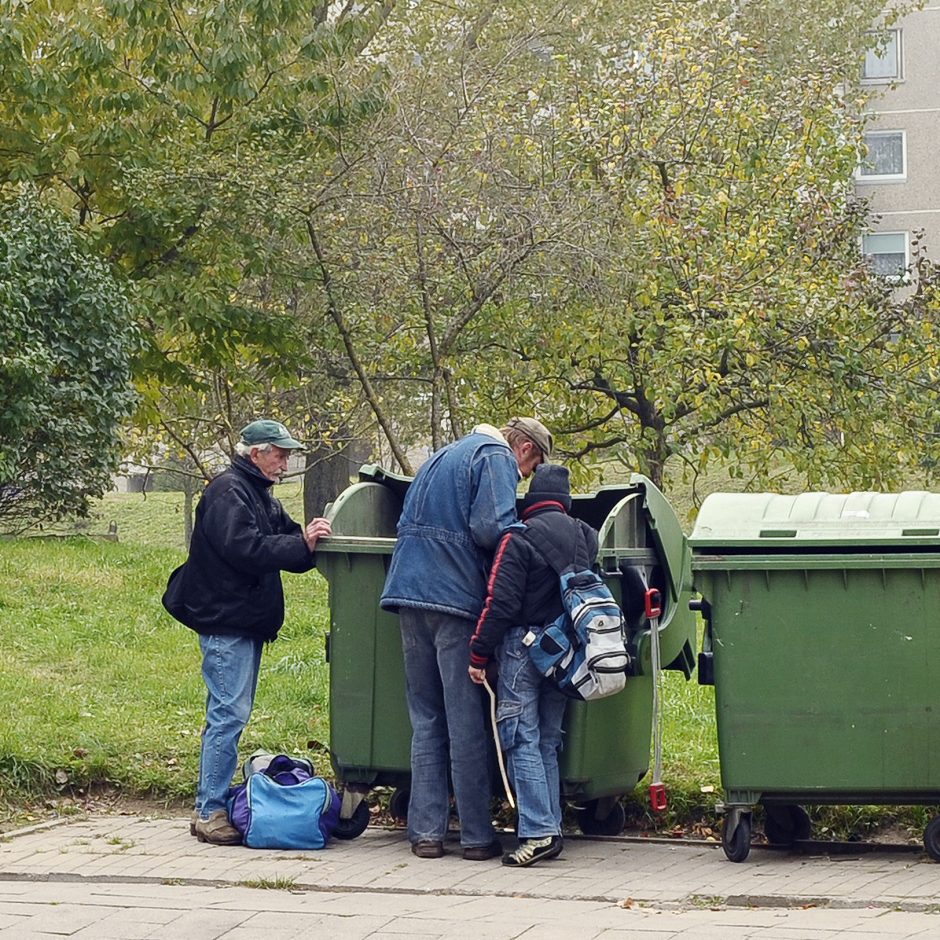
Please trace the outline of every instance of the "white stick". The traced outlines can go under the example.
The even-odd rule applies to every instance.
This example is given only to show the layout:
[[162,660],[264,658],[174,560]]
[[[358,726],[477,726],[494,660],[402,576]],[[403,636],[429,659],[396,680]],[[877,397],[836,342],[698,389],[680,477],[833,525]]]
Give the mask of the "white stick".
[[496,716],[496,696],[485,675],[484,676],[483,683],[490,697],[490,709],[491,721],[498,760],[499,767],[510,807],[515,810],[516,806],[506,771],[499,738]]

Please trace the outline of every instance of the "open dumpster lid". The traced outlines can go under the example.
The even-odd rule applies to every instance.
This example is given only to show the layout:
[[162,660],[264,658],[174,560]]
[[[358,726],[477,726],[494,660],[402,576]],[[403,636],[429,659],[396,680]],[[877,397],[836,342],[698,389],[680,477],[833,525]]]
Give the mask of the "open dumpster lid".
[[688,550],[684,534],[674,511],[664,495],[653,482],[642,474],[631,474],[630,484],[643,493],[645,511],[653,538],[665,563],[666,574],[671,583],[674,594],[678,597],[687,574]]
[[[687,554],[683,533],[673,510],[663,494],[648,478],[640,474],[632,474],[628,483],[602,486],[590,494],[572,494],[572,514],[600,531],[612,512],[625,497],[632,494],[642,495],[643,512],[649,524],[651,533],[659,551],[674,593],[678,596],[683,580]],[[379,483],[394,492],[402,502],[413,477],[391,472],[373,463],[360,468],[359,479],[363,482]],[[522,511],[522,497],[518,501],[518,510]]]
[[940,550],[940,494],[920,491],[909,491],[895,494],[866,492],[843,494],[810,492],[797,495],[712,493],[703,503],[690,539],[693,550],[762,547],[810,548],[832,546],[930,546]]
[[[572,515],[583,520],[599,531],[613,510],[626,496],[637,493],[643,496],[643,511],[650,525],[651,532],[663,558],[674,593],[678,596],[683,577],[684,549],[684,536],[673,509],[658,488],[646,477],[640,474],[632,474],[629,483],[601,486],[592,494],[572,494]],[[371,463],[360,468],[359,481],[379,483],[393,490],[402,501],[413,477],[394,473]],[[522,497],[518,501],[518,508],[521,514]]]
[[[611,485],[600,487],[595,493],[587,494],[572,493],[573,514],[599,530],[610,512],[626,495],[636,491],[637,479],[647,482],[644,477],[631,478],[630,484]],[[395,473],[375,464],[369,464],[361,467],[359,471],[359,481],[379,483],[390,489],[403,501],[413,477]],[[517,499],[517,509],[522,512],[522,496]]]

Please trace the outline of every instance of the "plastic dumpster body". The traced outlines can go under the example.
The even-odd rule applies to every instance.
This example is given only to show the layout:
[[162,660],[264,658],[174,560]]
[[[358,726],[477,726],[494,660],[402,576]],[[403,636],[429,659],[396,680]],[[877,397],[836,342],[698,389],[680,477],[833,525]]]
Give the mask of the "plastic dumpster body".
[[[940,494],[909,492],[898,494],[715,494],[704,501],[691,539],[694,582],[707,620],[699,668],[700,682],[713,675],[720,765],[726,809],[722,844],[729,859],[740,862],[749,854],[751,805],[764,803],[769,841],[786,844],[809,836],[809,820],[799,804],[940,804],[940,730],[935,678],[940,667]],[[933,858],[940,858],[940,821],[933,819],[925,834],[925,845]]]
[[[620,832],[625,818],[618,798],[631,791],[648,770],[652,713],[649,629],[641,586],[658,588],[664,601],[659,627],[662,664],[692,674],[695,620],[688,607],[691,580],[690,551],[674,513],[659,490],[645,477],[634,475],[628,485],[603,487],[591,496],[573,496],[572,514],[600,530],[599,565],[626,614],[632,666],[625,690],[611,698],[589,703],[571,701],[567,710],[561,766],[563,796],[580,804],[579,819],[585,832]],[[318,568],[329,583],[330,627],[327,643],[330,678],[331,758],[344,798],[341,823],[347,835],[360,833],[368,821],[368,807],[361,800],[375,786],[395,787],[389,807],[394,816],[405,817],[409,787],[411,728],[408,716],[398,616],[380,609],[379,602],[396,537],[396,527],[410,479],[370,465],[360,469],[360,482],[349,487],[327,509],[334,535],[318,543]]]

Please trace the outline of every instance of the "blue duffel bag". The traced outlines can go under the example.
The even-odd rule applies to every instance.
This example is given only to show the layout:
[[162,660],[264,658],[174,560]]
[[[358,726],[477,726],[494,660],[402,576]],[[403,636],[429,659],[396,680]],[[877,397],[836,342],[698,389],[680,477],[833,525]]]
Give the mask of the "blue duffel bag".
[[309,762],[281,754],[261,763],[267,764],[249,772],[244,783],[230,789],[228,811],[231,822],[242,833],[244,845],[252,848],[319,849],[324,847],[338,824],[341,800],[333,786],[321,777],[313,775]]

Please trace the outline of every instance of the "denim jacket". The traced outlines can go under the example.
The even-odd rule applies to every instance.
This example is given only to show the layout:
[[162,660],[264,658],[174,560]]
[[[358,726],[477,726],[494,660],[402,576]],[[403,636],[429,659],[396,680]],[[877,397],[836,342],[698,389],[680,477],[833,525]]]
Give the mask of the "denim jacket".
[[476,431],[434,453],[421,467],[407,491],[397,530],[397,539],[381,599],[381,608],[395,612],[401,607],[434,610],[474,620],[478,619],[486,592],[486,580],[492,554],[503,531],[516,522],[516,490],[519,479],[518,463],[509,445],[485,432]]

